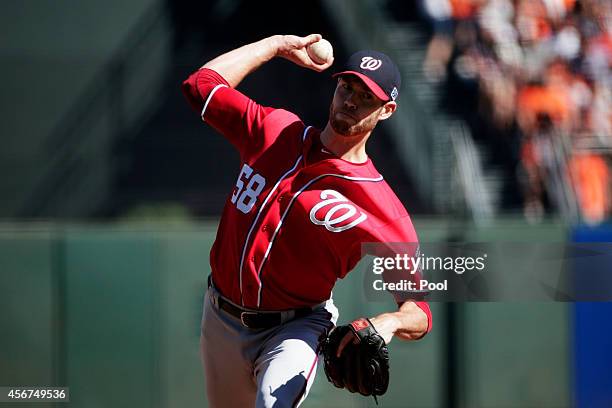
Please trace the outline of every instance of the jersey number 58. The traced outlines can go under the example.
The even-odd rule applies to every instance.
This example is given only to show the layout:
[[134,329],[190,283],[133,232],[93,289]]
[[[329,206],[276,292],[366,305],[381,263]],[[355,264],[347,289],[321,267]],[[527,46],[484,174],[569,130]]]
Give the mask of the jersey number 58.
[[[231,198],[231,202],[236,205],[237,209],[246,214],[252,209],[256,202],[258,196],[265,186],[266,180],[258,173],[253,174],[253,170],[249,165],[245,163],[242,168],[236,182],[236,188]],[[248,182],[245,189],[245,181],[249,181]]]

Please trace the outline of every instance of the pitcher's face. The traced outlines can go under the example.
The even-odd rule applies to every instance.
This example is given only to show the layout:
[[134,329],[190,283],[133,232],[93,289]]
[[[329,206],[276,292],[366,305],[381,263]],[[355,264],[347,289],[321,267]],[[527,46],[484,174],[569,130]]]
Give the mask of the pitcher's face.
[[361,79],[353,75],[344,75],[339,78],[332,102],[330,106],[329,121],[332,128],[335,132],[344,136],[353,136],[367,133],[374,129],[379,120],[385,119],[384,114],[386,110],[386,103],[371,92]]

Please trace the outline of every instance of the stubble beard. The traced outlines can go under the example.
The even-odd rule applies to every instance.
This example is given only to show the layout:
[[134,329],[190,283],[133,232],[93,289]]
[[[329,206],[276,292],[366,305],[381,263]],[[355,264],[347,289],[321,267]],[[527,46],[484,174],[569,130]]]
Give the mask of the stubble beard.
[[352,125],[345,121],[334,118],[336,113],[330,105],[329,118],[329,122],[333,130],[337,133],[343,136],[348,137],[364,134],[374,129],[375,123],[371,123],[363,120],[356,123]]
[[347,122],[341,120],[337,120],[332,117],[330,117],[330,124],[332,128],[336,133],[341,135],[344,136],[352,136],[353,134],[351,127]]

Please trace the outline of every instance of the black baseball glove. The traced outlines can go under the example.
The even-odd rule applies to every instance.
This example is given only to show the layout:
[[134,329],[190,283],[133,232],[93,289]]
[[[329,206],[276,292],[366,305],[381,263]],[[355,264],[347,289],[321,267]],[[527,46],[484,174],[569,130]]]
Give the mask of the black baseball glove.
[[[358,392],[365,396],[377,396],[382,395],[387,391],[389,380],[389,360],[388,349],[384,340],[379,334],[368,319],[358,319],[350,324],[336,327],[322,340],[321,351],[324,358],[324,367],[326,375],[329,381],[339,388],[344,388],[353,393]],[[344,348],[340,357],[336,357],[338,346],[347,333],[352,332],[358,341],[357,345],[352,341]]]

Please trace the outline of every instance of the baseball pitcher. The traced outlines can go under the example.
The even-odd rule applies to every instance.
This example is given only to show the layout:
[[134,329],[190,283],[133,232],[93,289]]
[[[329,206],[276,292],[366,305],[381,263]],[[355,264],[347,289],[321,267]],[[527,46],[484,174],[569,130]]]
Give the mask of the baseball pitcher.
[[398,301],[398,310],[367,318],[357,318],[350,325],[335,327],[338,313],[331,296],[335,283],[353,269],[361,257],[361,243],[417,242],[417,236],[407,212],[367,155],[366,144],[378,122],[389,119],[396,110],[401,81],[398,68],[387,55],[374,51],[360,51],[351,56],[342,69],[335,72],[336,85],[326,126],[322,130],[309,126],[290,111],[260,105],[236,89],[244,77],[275,57],[285,58],[299,66],[321,72],[332,66],[333,56],[323,63],[314,61],[307,48],[322,39],[319,34],[305,36],[277,35],[238,48],[209,61],[183,83],[183,90],[190,104],[201,116],[202,120],[228,139],[239,152],[241,161],[234,186],[227,199],[210,256],[211,272],[202,320],[201,351],[206,377],[206,391],[211,407],[297,407],[305,398],[313,382],[319,355],[323,356],[326,375],[335,386],[366,395],[382,395],[386,390],[389,378],[387,345],[394,336],[406,340],[420,339],[431,329],[431,314],[427,303],[420,298]]

